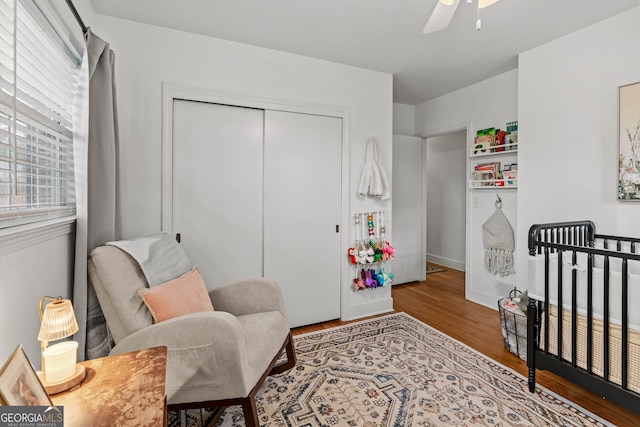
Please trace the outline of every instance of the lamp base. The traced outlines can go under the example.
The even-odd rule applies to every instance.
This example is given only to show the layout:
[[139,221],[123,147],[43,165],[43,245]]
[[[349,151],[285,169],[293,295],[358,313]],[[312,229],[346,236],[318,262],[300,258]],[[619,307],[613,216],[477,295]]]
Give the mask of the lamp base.
[[84,379],[86,375],[86,371],[84,365],[76,364],[74,374],[70,377],[66,379],[56,382],[50,383],[46,381],[44,373],[40,371],[37,372],[39,379],[46,391],[48,395],[56,394],[67,390],[77,385]]

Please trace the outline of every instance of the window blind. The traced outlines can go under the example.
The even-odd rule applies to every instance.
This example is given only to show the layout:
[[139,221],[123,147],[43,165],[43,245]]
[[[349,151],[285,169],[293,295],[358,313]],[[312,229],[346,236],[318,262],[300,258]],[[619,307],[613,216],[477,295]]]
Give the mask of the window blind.
[[75,204],[73,154],[72,103],[80,62],[62,49],[60,41],[41,16],[35,16],[32,8],[27,8],[22,0],[0,0],[0,228],[39,220],[74,214]]

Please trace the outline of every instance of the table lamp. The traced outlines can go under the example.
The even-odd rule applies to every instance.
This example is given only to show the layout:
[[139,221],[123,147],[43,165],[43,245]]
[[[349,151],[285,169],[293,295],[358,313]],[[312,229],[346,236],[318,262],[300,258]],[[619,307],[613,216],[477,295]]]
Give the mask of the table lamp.
[[[79,330],[72,305],[70,300],[45,296],[40,299],[38,307],[41,324],[38,339],[41,343],[42,361],[42,372],[38,373],[41,381],[48,394],[60,393],[80,383],[86,375],[84,366],[76,363],[78,342],[72,341],[65,341],[48,347],[48,342],[65,338],[71,336]],[[42,305],[48,301],[45,306],[43,313]]]

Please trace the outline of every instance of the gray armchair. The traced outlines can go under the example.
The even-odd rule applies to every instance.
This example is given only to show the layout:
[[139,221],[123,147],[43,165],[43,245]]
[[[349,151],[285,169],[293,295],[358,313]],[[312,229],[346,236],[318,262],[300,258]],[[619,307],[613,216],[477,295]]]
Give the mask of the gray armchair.
[[[208,291],[215,311],[187,314],[154,324],[151,315],[137,291],[148,286],[147,282],[137,262],[123,250],[113,246],[101,246],[92,251],[88,264],[89,275],[115,344],[110,354],[117,354],[155,346],[168,346],[166,387],[168,410],[175,410],[206,407],[222,407],[238,404],[242,405],[247,427],[259,425],[254,397],[268,375],[282,372],[295,366],[295,353],[289,323],[286,317],[282,296],[278,285],[273,281],[261,278],[237,281]],[[285,363],[275,364],[285,349],[288,358]]]

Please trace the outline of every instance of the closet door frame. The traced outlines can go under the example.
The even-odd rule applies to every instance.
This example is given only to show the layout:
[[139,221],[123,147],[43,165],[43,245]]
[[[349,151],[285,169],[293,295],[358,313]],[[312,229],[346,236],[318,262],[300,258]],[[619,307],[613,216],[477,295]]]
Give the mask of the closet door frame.
[[[173,106],[174,100],[180,100],[211,103],[268,110],[272,110],[341,118],[342,122],[341,173],[341,202],[340,245],[345,251],[350,245],[349,239],[350,221],[350,201],[349,192],[350,186],[349,171],[350,161],[349,157],[350,149],[349,131],[350,127],[350,113],[349,108],[345,107],[307,103],[283,99],[260,97],[239,93],[232,93],[208,87],[199,87],[162,82],[162,127],[161,140],[162,146],[161,181],[161,230],[174,235],[173,200],[173,191],[174,187],[173,172]],[[345,285],[345,272],[348,271],[347,257],[343,256],[340,265],[340,273],[341,317],[344,317],[345,307],[348,297],[349,286]]]

